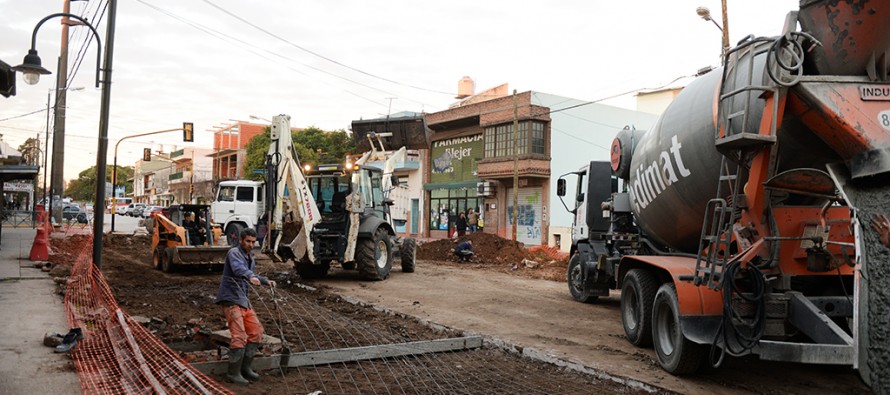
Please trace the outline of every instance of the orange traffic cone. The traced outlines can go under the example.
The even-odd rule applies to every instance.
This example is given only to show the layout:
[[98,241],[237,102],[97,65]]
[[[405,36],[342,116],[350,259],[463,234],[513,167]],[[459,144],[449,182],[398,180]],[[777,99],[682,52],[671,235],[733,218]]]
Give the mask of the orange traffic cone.
[[30,253],[30,261],[46,261],[48,258],[48,253],[47,234],[45,229],[43,225],[37,227],[37,232]]

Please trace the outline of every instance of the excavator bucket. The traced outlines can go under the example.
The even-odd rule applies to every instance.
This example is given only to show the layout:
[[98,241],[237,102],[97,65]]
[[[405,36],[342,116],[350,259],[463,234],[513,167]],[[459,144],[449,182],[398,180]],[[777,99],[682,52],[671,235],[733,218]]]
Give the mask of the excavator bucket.
[[352,132],[359,152],[371,151],[370,141],[366,138],[369,133],[391,133],[393,135],[381,138],[386,149],[397,149],[403,147],[410,149],[428,149],[432,132],[428,127],[422,115],[393,117],[365,120],[352,121]]

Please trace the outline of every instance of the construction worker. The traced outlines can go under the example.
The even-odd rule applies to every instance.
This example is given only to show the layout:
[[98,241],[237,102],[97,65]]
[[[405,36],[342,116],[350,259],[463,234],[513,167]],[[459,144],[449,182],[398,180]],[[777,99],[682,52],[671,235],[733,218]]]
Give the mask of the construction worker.
[[474,255],[472,243],[472,240],[467,240],[460,243],[455,247],[454,252],[455,256],[461,261],[469,262]]
[[236,384],[247,385],[251,381],[259,381],[259,375],[253,371],[251,366],[263,335],[263,328],[250,304],[248,293],[251,284],[255,286],[265,285],[275,287],[276,283],[263,276],[258,275],[254,272],[255,262],[252,251],[257,237],[255,230],[245,228],[240,234],[240,244],[230,249],[226,257],[222,278],[215,303],[222,306],[231,335],[228,370],[226,375],[227,379]]

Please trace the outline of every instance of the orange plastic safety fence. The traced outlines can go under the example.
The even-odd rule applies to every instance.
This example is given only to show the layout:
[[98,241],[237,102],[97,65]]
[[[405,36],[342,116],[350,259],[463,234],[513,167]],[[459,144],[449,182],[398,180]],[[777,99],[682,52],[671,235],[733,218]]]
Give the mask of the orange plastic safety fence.
[[557,260],[568,259],[569,254],[561,251],[558,247],[552,246],[536,246],[528,248],[530,252],[536,252],[541,253],[553,259]]
[[71,354],[85,394],[230,394],[231,392],[209,377],[194,369],[161,341],[120,309],[103,275],[92,263],[92,239],[83,237],[83,245],[79,246],[65,295],[66,318],[69,326],[82,328],[84,336]]

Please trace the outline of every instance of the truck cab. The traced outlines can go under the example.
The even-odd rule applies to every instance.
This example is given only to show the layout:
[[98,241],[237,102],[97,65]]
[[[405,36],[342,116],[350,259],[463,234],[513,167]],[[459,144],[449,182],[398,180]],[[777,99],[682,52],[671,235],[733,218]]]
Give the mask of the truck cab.
[[259,223],[259,219],[265,211],[264,194],[264,184],[260,182],[247,180],[220,181],[215,199],[212,204],[212,216],[214,224],[218,224],[225,234],[230,245],[236,244],[240,235],[241,230],[248,228],[256,229]]
[[[586,303],[594,302],[601,296],[609,296],[609,289],[617,288],[616,277],[616,268],[624,251],[638,247],[638,232],[633,220],[628,193],[619,192],[619,181],[612,173],[610,161],[592,161],[577,171],[561,175],[557,182],[557,194],[567,210],[574,215],[572,237],[571,256],[567,274],[568,286],[571,294],[575,300]],[[563,199],[567,194],[567,182],[571,175],[575,177],[574,187],[575,191],[569,204]]]

